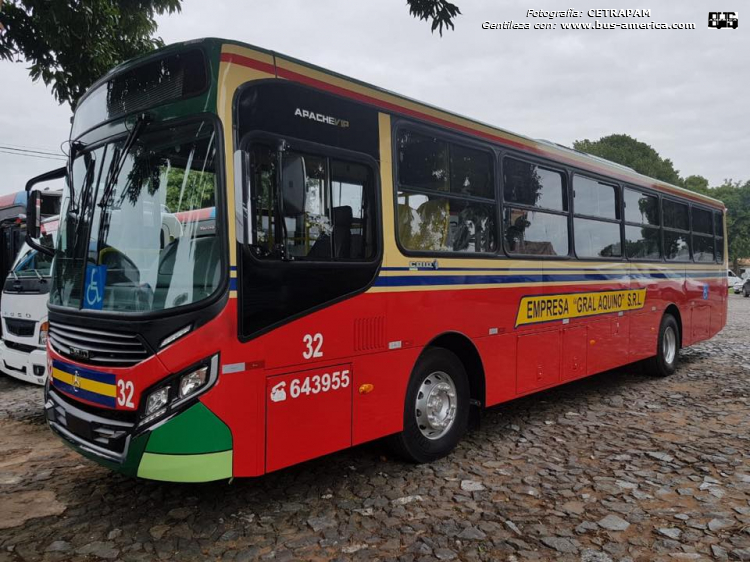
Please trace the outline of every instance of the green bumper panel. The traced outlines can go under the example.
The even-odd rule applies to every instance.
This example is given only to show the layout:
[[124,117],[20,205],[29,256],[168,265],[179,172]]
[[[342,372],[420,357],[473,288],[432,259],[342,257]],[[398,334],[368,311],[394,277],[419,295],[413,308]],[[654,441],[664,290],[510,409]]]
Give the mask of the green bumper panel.
[[206,482],[232,478],[232,450],[222,452],[202,454],[176,455],[153,454],[148,452],[144,453],[138,469],[137,476],[141,478],[173,482]]
[[146,452],[150,453],[188,455],[227,451],[232,449],[232,437],[230,429],[212,412],[203,403],[198,403],[152,431],[147,445]]
[[232,478],[232,436],[229,428],[203,404],[198,403],[152,431],[137,470],[137,477],[155,480],[178,482],[204,482]]

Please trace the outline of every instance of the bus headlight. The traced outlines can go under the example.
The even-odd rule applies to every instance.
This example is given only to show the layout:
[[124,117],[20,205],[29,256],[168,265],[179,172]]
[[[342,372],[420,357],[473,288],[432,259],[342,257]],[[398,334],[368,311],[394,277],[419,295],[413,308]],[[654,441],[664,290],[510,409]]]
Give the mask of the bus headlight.
[[40,325],[39,340],[39,346],[46,346],[48,337],[49,327],[49,322],[45,321]]
[[184,398],[192,394],[205,384],[208,378],[208,366],[204,366],[181,377],[179,385],[179,398]]
[[141,412],[139,426],[143,426],[175,412],[185,403],[192,402],[196,397],[209,389],[217,381],[219,361],[219,355],[216,354],[161,382],[161,386],[152,389],[146,396]]
[[145,410],[145,416],[149,417],[156,413],[167,405],[169,401],[169,391],[170,387],[166,386],[158,389],[148,395]]

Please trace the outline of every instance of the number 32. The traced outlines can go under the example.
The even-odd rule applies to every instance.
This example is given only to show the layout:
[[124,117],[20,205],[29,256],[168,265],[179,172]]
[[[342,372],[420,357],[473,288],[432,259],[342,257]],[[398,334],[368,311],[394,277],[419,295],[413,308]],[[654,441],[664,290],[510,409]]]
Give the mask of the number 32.
[[303,342],[307,348],[302,354],[304,359],[307,359],[323,357],[322,347],[323,343],[323,336],[320,332],[313,335],[307,333],[303,338]]
[[130,408],[134,408],[134,404],[132,400],[134,392],[134,385],[132,381],[117,380],[117,387],[118,391],[117,396],[117,402],[119,406],[125,406]]

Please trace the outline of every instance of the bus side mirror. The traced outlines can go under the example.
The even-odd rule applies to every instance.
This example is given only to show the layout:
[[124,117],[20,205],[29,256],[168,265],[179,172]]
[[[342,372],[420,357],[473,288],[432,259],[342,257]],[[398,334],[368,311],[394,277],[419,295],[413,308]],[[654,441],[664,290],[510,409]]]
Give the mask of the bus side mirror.
[[65,178],[67,170],[63,167],[30,179],[26,186],[27,197],[26,214],[26,242],[33,248],[40,252],[49,256],[54,256],[54,249],[43,245],[39,242],[42,232],[42,220],[60,214],[61,192],[52,192],[33,190],[34,186],[42,182]]
[[37,191],[32,191],[27,198],[26,221],[26,232],[27,238],[31,238],[35,240],[40,238],[41,234],[41,192]]

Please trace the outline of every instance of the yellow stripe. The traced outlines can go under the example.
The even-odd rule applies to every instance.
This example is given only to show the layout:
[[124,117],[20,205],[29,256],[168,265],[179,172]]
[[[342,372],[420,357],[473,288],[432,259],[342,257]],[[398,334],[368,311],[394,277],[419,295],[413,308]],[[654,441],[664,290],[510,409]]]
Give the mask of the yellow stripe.
[[[637,172],[593,161],[588,157],[577,154],[571,150],[563,150],[505,130],[435,108],[397,94],[356,82],[348,78],[335,75],[324,69],[286,59],[276,54],[275,61],[277,67],[362,95],[409,110],[418,112],[431,117],[481,133],[488,134],[498,138],[511,141],[542,152],[553,157],[564,158],[596,170],[607,170],[631,178],[635,182],[644,183],[672,192],[688,194],[713,204],[723,204],[718,200],[638,174]],[[260,52],[249,47],[230,44],[224,44],[222,51],[237,54],[273,65],[274,56],[268,53]]]
[[260,51],[247,47],[227,43],[222,45],[222,53],[228,53],[235,54],[251,58],[258,61],[268,64],[273,64],[274,62],[272,54]]
[[395,227],[393,219],[394,212],[391,131],[391,119],[389,115],[384,113],[378,113],[379,139],[380,168],[381,184],[381,206],[383,214],[382,222],[384,247],[383,267],[401,265],[390,261],[394,256],[397,260],[402,257],[395,242]]
[[709,197],[641,175],[634,171],[592,161],[591,158],[577,154],[571,150],[562,150],[548,144],[539,143],[533,140],[499,128],[440,110],[402,96],[354,82],[349,79],[333,75],[329,71],[297,63],[277,56],[276,65],[280,68],[341,88],[441,120],[502,139],[511,141],[543,152],[549,155],[574,161],[596,170],[604,169],[631,178],[635,181],[657,186],[667,191],[688,194],[715,204],[721,202]]
[[[250,81],[275,77],[274,75],[240,65],[222,62],[219,69],[217,104],[217,111],[223,124],[226,162],[226,194],[229,240],[230,266],[237,266],[235,222],[234,173],[234,150],[238,147],[234,146],[232,114],[232,104],[235,92],[240,85]],[[249,57],[273,65],[273,56],[250,49],[244,48],[225,43],[222,47],[222,53],[231,53]]]
[[439,110],[396,94],[390,93],[353,82],[343,77],[333,76],[327,72],[294,62],[277,56],[276,61],[278,67],[331,85],[393,105],[424,114],[428,116],[504,139],[513,141],[529,147],[537,147],[539,144],[530,139],[487,125]]
[[[81,389],[105,396],[112,397],[116,396],[116,386],[80,377],[78,378]],[[72,386],[74,386],[74,377],[72,374],[53,368],[53,378],[59,380]]]
[[[713,269],[720,271],[724,269],[723,264],[707,263],[703,264],[685,263],[648,263],[626,262],[596,262],[577,260],[530,260],[507,258],[500,256],[493,258],[455,258],[439,256],[431,256],[415,258],[404,256],[396,249],[395,242],[387,267],[409,267],[412,261],[429,261],[438,260],[439,270],[420,270],[423,271],[438,272],[445,268],[484,268],[511,269],[521,271],[545,269],[563,269],[573,271],[587,270],[604,271],[611,269],[618,270],[632,268],[639,270],[653,270],[657,271],[670,270],[704,270]],[[391,193],[384,184],[383,189],[385,195],[383,199],[384,204],[390,202],[390,209],[384,208],[384,215],[388,230],[383,232],[386,242],[395,238],[392,221],[387,218],[392,216],[393,203]],[[391,213],[386,215],[387,209]]]
[[[451,276],[459,275],[464,276],[479,276],[498,273],[509,276],[522,275],[590,275],[598,273],[616,275],[622,272],[622,276],[631,273],[661,273],[665,272],[676,273],[685,272],[684,268],[641,268],[631,269],[625,266],[616,269],[617,273],[611,273],[614,268],[600,269],[572,269],[561,271],[556,268],[548,269],[518,269],[514,268],[509,271],[503,267],[486,267],[479,271],[471,270],[440,269],[436,270],[427,269],[381,270],[379,276],[384,277],[421,277],[427,275],[434,277]],[[723,268],[701,268],[700,273],[722,272]]]

